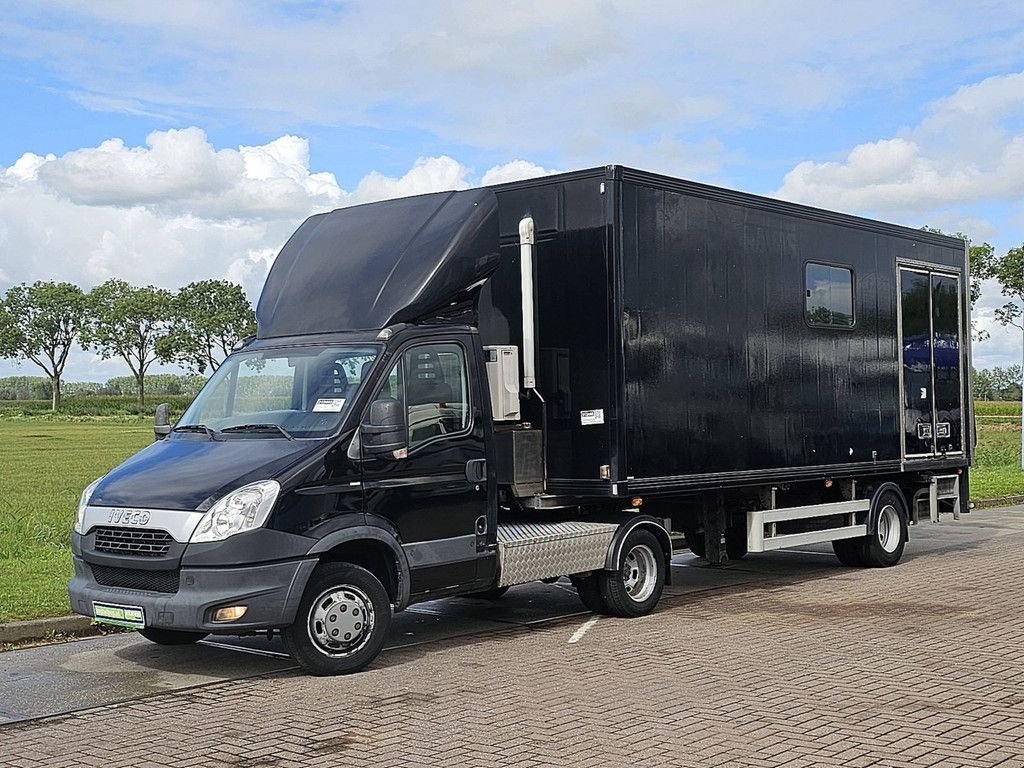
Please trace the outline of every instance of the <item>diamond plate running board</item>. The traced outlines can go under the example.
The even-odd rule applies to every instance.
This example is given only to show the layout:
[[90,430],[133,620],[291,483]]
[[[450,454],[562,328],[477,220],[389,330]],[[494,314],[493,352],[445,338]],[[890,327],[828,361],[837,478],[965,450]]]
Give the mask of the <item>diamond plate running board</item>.
[[611,523],[558,522],[554,523],[517,523],[497,526],[497,538],[500,574],[498,586],[508,586],[548,578],[590,571],[603,568],[609,547],[619,525]]

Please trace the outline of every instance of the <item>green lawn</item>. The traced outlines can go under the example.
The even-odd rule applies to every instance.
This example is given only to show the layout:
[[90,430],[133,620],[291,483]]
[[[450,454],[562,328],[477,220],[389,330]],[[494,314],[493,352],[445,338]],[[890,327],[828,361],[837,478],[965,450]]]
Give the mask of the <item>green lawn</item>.
[[[0,621],[65,614],[68,610],[65,586],[71,570],[68,541],[80,492],[88,483],[152,441],[151,420],[125,414],[96,417],[67,415],[63,417],[12,415],[13,405],[5,414],[0,410]],[[1024,475],[1020,468],[1020,403],[979,403],[978,433],[979,443],[976,465],[971,474],[971,490],[974,500],[1024,493]]]
[[66,583],[71,573],[69,538],[80,493],[86,485],[152,440],[152,428],[148,422],[125,423],[111,422],[61,423],[28,419],[0,419],[0,621],[68,613]]

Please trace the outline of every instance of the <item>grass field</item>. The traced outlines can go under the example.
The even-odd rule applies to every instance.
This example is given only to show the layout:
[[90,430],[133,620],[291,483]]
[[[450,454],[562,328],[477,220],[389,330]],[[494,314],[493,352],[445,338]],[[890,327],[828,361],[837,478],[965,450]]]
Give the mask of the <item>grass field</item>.
[[[104,417],[78,413],[27,415],[35,406],[0,405],[0,622],[68,613],[66,585],[71,569],[68,543],[80,492],[91,481],[152,441],[151,419],[130,413],[131,403],[108,404]],[[978,457],[971,475],[972,498],[978,499],[1024,493],[1024,475],[1020,468],[1020,403],[978,403]],[[87,411],[87,402],[75,407]]]
[[90,482],[152,440],[152,426],[138,420],[133,424],[110,422],[57,423],[45,421],[0,418],[0,621],[68,613],[66,584],[71,572],[69,538],[81,490]]

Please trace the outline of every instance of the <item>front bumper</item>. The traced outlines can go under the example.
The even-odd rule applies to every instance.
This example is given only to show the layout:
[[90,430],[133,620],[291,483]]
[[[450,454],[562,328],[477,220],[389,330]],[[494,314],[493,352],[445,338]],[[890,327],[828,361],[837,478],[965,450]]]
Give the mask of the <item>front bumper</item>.
[[[277,563],[242,567],[181,568],[177,592],[158,592],[100,585],[96,580],[89,565],[80,557],[74,556],[74,575],[68,586],[71,607],[78,614],[94,617],[93,601],[142,607],[145,613],[146,626],[175,630],[230,634],[248,631],[285,627],[293,622],[306,583],[317,562],[316,558],[291,560]],[[212,622],[212,614],[217,607],[247,605],[247,611],[240,620],[231,622]]]

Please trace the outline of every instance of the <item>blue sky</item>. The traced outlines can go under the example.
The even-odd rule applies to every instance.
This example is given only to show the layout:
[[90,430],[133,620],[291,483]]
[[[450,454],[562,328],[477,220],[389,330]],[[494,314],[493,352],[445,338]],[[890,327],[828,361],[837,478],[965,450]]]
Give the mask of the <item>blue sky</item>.
[[[288,234],[310,213],[357,202],[615,162],[910,225],[928,224],[990,242],[1001,252],[1024,242],[1024,4],[1007,2],[690,2],[582,0],[559,2],[191,2],[160,3],[43,0],[4,5],[0,19],[0,291],[23,280],[67,279],[88,287],[111,276],[172,287],[211,276],[239,280],[254,298],[268,265]],[[1020,333],[996,327],[991,314],[1002,298],[987,285],[976,318],[993,336],[975,347],[978,366],[1006,365],[1021,358]],[[122,364],[80,352],[71,361],[67,378],[98,380],[127,373]],[[0,362],[0,375],[37,373],[31,366]]]

